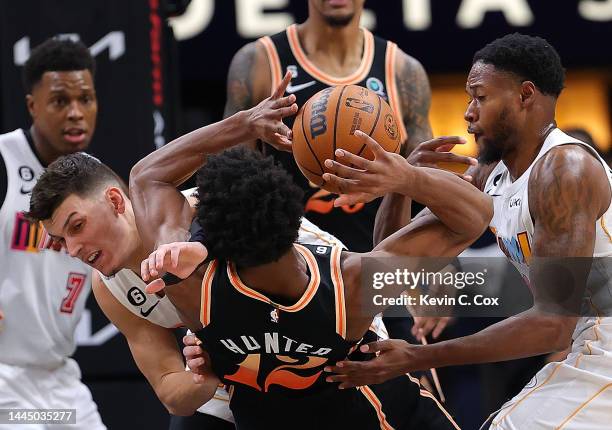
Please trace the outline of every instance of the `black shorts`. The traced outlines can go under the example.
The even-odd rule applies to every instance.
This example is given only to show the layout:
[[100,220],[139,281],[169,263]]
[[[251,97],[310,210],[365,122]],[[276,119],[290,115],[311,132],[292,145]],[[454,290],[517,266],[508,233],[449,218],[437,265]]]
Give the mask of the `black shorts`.
[[191,416],[171,416],[169,430],[235,430],[234,424],[220,418],[210,415],[198,412]]
[[252,394],[247,391],[235,389],[230,404],[238,430],[268,430],[272,428],[285,428],[295,430],[310,429],[319,430],[351,428],[367,430],[393,429],[400,430],[453,430],[458,428],[450,416],[431,394],[420,387],[418,383],[403,375],[383,383],[359,388],[340,390],[330,384],[332,388],[316,395],[292,398]]

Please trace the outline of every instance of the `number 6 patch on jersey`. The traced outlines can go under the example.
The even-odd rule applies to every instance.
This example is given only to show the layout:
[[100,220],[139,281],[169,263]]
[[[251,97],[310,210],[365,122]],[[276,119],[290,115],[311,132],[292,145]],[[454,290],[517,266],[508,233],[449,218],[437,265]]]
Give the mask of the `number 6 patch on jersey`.
[[83,288],[86,279],[86,275],[78,273],[71,272],[68,277],[66,288],[68,291],[67,296],[63,298],[60,309],[61,313],[72,313],[74,309],[74,306]]

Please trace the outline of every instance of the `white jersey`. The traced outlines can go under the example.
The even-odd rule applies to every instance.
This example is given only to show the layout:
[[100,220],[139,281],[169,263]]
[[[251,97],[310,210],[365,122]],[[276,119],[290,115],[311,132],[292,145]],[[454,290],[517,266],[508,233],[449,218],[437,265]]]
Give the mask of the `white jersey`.
[[[569,136],[558,129],[554,129],[547,137],[540,151],[533,162],[521,176],[513,181],[507,168],[501,160],[491,173],[487,180],[484,188],[485,192],[493,197],[494,207],[494,214],[490,225],[497,238],[499,246],[525,279],[529,283],[529,262],[531,255],[531,246],[533,242],[534,226],[529,207],[528,185],[531,172],[535,163],[553,148],[561,145],[574,144],[580,145],[589,151],[600,161],[612,188],[612,171],[591,146]],[[600,219],[596,221],[596,232],[593,256],[598,257],[612,256],[612,237],[607,226],[612,226],[612,212],[609,207]],[[601,303],[593,303],[602,314],[610,311],[610,301],[602,298]]]
[[29,210],[30,193],[43,169],[23,131],[19,129],[0,136],[0,154],[5,162],[8,178],[7,195],[0,209],[1,246],[0,253],[0,306],[6,317],[0,323],[0,363],[19,366],[34,366],[49,369],[59,368],[75,350],[74,332],[91,288],[91,269],[81,261],[70,257],[64,249],[58,249],[45,239],[46,234],[40,224],[32,224],[23,217],[22,212]]
[[[594,260],[587,286],[587,294],[590,300],[584,301],[587,306],[594,306],[589,315],[579,319],[574,332],[571,351],[565,360],[547,364],[518,395],[504,405],[491,424],[491,429],[516,430],[528,429],[532,430],[553,428],[601,430],[610,428],[610,406],[612,399],[612,375],[612,317],[602,317],[611,313],[612,272],[604,259]],[[529,265],[534,232],[534,226],[529,207],[528,185],[531,172],[535,163],[554,147],[569,144],[581,145],[593,154],[601,162],[612,188],[612,175],[608,166],[590,146],[569,136],[558,129],[554,129],[548,136],[534,161],[520,177],[513,181],[503,161],[498,164],[487,179],[484,190],[494,199],[494,214],[490,225],[502,250],[529,284]],[[609,207],[601,218],[596,221],[596,233],[593,257],[603,257],[612,256],[612,239],[607,226],[612,225],[612,212]]]
[[[178,312],[166,295],[162,299],[156,295],[149,295],[145,293],[146,283],[130,269],[123,269],[111,278],[100,274],[100,277],[104,284],[118,301],[131,312],[137,316],[146,319],[154,324],[168,328],[174,328],[182,326]],[[302,218],[298,239],[299,243],[330,245],[337,245],[344,246],[338,239],[328,233],[323,231],[306,219]],[[211,415],[233,422],[233,418],[229,408],[229,396],[225,388],[218,388],[213,398],[197,411]],[[190,195],[193,190],[187,190],[183,194]]]

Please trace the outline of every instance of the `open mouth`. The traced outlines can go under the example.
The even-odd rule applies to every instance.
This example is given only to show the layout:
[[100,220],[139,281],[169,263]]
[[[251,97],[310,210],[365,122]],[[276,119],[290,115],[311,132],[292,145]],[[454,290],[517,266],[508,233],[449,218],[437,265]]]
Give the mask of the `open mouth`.
[[101,251],[97,251],[91,254],[90,254],[86,261],[87,261],[88,264],[93,266],[99,259],[101,255]]
[[66,140],[72,143],[79,144],[77,143],[82,143],[85,139],[86,138],[86,134],[85,130],[78,128],[70,128],[65,130],[64,129],[63,135]]

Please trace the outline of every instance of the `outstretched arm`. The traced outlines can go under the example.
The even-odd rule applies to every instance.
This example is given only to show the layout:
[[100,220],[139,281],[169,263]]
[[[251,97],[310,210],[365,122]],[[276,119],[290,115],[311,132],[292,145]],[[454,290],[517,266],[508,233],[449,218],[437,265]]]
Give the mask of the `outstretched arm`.
[[[581,298],[593,253],[596,221],[610,205],[610,186],[601,164],[583,149],[576,147],[560,147],[552,150],[535,165],[529,183],[529,204],[535,227],[532,248],[532,261],[530,271],[531,286],[534,293],[534,308],[491,326],[473,335],[425,346],[415,346],[396,340],[379,342],[363,347],[365,351],[380,351],[380,356],[367,363],[346,362],[329,370],[343,374],[330,377],[330,381],[343,381],[344,387],[380,382],[406,372],[436,367],[508,360],[563,350],[570,344],[572,332],[578,319],[574,316],[563,316],[576,310],[567,307],[560,301],[554,301],[560,288]],[[555,285],[550,285],[552,272],[548,263],[560,258],[583,257],[578,263],[574,260],[570,268],[573,279],[568,281],[569,276],[554,276]]]
[[[402,121],[407,132],[406,139],[400,152],[413,166],[437,168],[437,163],[442,162],[464,164],[471,167],[477,164],[475,159],[450,152],[455,144],[465,144],[463,139],[457,138],[453,141],[448,140],[432,139],[432,134],[429,118],[429,113],[431,102],[431,91],[429,81],[426,73],[419,61],[398,49],[396,60],[396,74],[395,78],[400,101]],[[375,246],[385,238],[410,222],[411,216],[411,201],[407,196],[394,193],[386,194],[377,213],[374,229],[373,240]],[[467,180],[472,179],[467,175],[458,175]]]
[[222,121],[206,126],[180,137],[152,153],[136,164],[130,174],[130,194],[139,230],[145,249],[154,249],[160,244],[185,240],[192,213],[187,201],[176,188],[181,183],[188,178],[204,164],[207,155],[220,152],[250,138],[260,138],[282,149],[290,148],[289,129],[280,121],[284,117],[295,114],[297,107],[294,102],[296,96],[281,97],[292,75],[288,74],[273,95],[247,111],[241,111]]
[[[431,213],[418,218],[378,244],[372,252],[372,256],[395,255],[436,256],[455,256],[484,231],[492,215],[492,203],[489,197],[452,173],[437,169],[413,167],[400,155],[384,151],[376,141],[358,130],[355,135],[361,137],[375,155],[374,162],[341,150],[336,150],[336,157],[344,164],[331,160],[326,160],[326,166],[336,174],[324,173],[324,179],[341,190],[341,196],[335,201],[334,205],[354,204],[358,202],[368,202],[377,197],[391,192],[404,195],[421,203],[430,208]],[[453,141],[458,138],[439,138]]]
[[[406,158],[417,145],[433,138],[428,116],[431,103],[431,90],[426,72],[418,60],[406,54],[398,48],[395,64],[396,72],[395,78],[401,107],[401,120],[407,133],[406,139],[401,147],[400,154]],[[391,193],[384,196],[376,216],[373,237],[374,246],[389,235],[410,222],[411,212],[411,199],[402,194]]]
[[[231,62],[227,78],[227,84],[226,103],[224,111],[224,118],[227,118],[242,110],[247,110],[256,105],[269,96],[271,92],[271,79],[270,67],[265,53],[265,49],[261,42],[256,41],[243,46],[234,56]],[[242,143],[252,149],[256,149],[256,139],[252,138]]]

